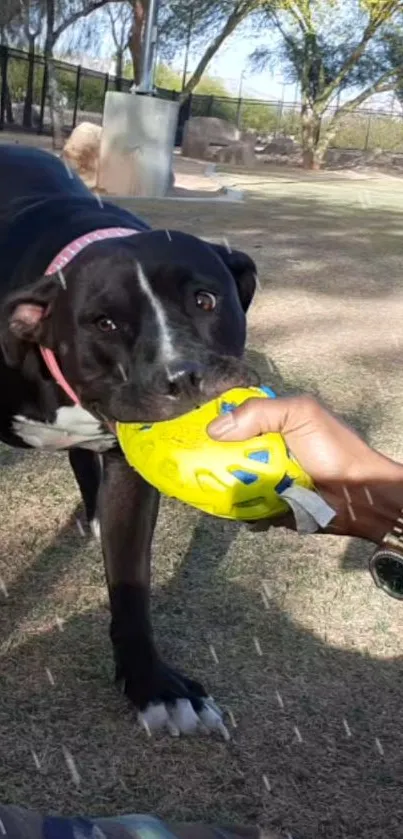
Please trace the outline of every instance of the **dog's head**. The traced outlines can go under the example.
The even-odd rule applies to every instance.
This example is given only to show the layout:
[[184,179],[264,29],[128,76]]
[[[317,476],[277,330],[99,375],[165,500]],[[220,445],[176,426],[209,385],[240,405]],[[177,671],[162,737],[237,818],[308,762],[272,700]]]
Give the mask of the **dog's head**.
[[255,379],[242,362],[246,330],[245,314],[255,292],[256,266],[246,254],[206,243],[195,237],[177,232],[151,231],[121,240],[110,240],[90,245],[63,270],[64,281],[57,275],[47,277],[9,297],[3,308],[3,350],[10,363],[22,357],[32,342],[52,349],[56,354],[65,377],[78,396],[82,405],[99,417],[109,420],[132,421],[154,421],[179,415],[233,386],[251,384]]

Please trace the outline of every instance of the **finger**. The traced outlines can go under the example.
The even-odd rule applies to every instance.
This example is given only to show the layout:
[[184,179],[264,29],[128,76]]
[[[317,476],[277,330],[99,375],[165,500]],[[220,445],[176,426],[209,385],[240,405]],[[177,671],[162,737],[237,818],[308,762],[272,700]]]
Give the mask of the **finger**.
[[288,398],[280,398],[273,400],[265,400],[257,398],[253,398],[248,400],[232,412],[213,420],[209,425],[207,431],[213,439],[227,441],[241,441],[268,432],[282,432],[287,424],[287,420],[291,403],[296,400]]

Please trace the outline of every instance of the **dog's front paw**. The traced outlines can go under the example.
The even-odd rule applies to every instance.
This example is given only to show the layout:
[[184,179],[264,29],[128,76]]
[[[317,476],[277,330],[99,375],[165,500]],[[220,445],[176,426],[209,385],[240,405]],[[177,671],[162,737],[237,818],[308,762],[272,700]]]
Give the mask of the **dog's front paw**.
[[220,709],[216,706],[212,698],[208,697],[202,700],[198,712],[194,707],[190,699],[180,698],[171,703],[159,701],[150,702],[144,711],[138,712],[138,721],[150,736],[156,731],[165,729],[173,736],[194,734],[199,731],[208,734],[212,731],[216,731],[226,740],[230,740],[230,735],[224,723]]
[[153,665],[152,672],[148,674],[147,683],[139,684],[138,676],[125,678],[125,693],[138,709],[138,721],[150,736],[157,731],[166,730],[173,736],[193,734],[199,731],[205,733],[217,731],[225,740],[229,740],[229,733],[224,723],[222,714],[212,698],[208,697],[202,685],[190,679],[157,660]]

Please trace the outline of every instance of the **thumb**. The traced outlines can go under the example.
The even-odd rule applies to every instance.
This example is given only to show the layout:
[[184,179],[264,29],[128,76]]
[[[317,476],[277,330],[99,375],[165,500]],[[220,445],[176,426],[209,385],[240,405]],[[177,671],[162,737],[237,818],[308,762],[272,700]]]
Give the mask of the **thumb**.
[[206,429],[213,439],[225,441],[242,441],[269,432],[282,432],[286,426],[289,406],[289,400],[278,398],[272,400],[268,399],[253,398],[248,400],[232,412],[213,420]]

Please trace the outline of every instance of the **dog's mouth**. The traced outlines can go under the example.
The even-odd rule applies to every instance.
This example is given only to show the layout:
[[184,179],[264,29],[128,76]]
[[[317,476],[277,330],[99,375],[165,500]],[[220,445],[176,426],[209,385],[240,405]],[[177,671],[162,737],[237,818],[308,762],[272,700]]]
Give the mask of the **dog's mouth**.
[[92,403],[90,408],[91,412],[96,414],[108,428],[114,427],[115,422],[129,423],[134,422],[155,422],[174,419],[199,407],[233,388],[255,386],[259,384],[259,377],[255,371],[247,367],[244,362],[236,359],[230,365],[226,359],[226,364],[218,364],[215,369],[208,370],[203,377],[193,383],[189,381],[186,386],[182,384],[176,388],[170,388],[168,392],[162,393],[157,389],[149,388],[141,389],[129,383],[111,395],[107,409],[103,407],[101,403]]

